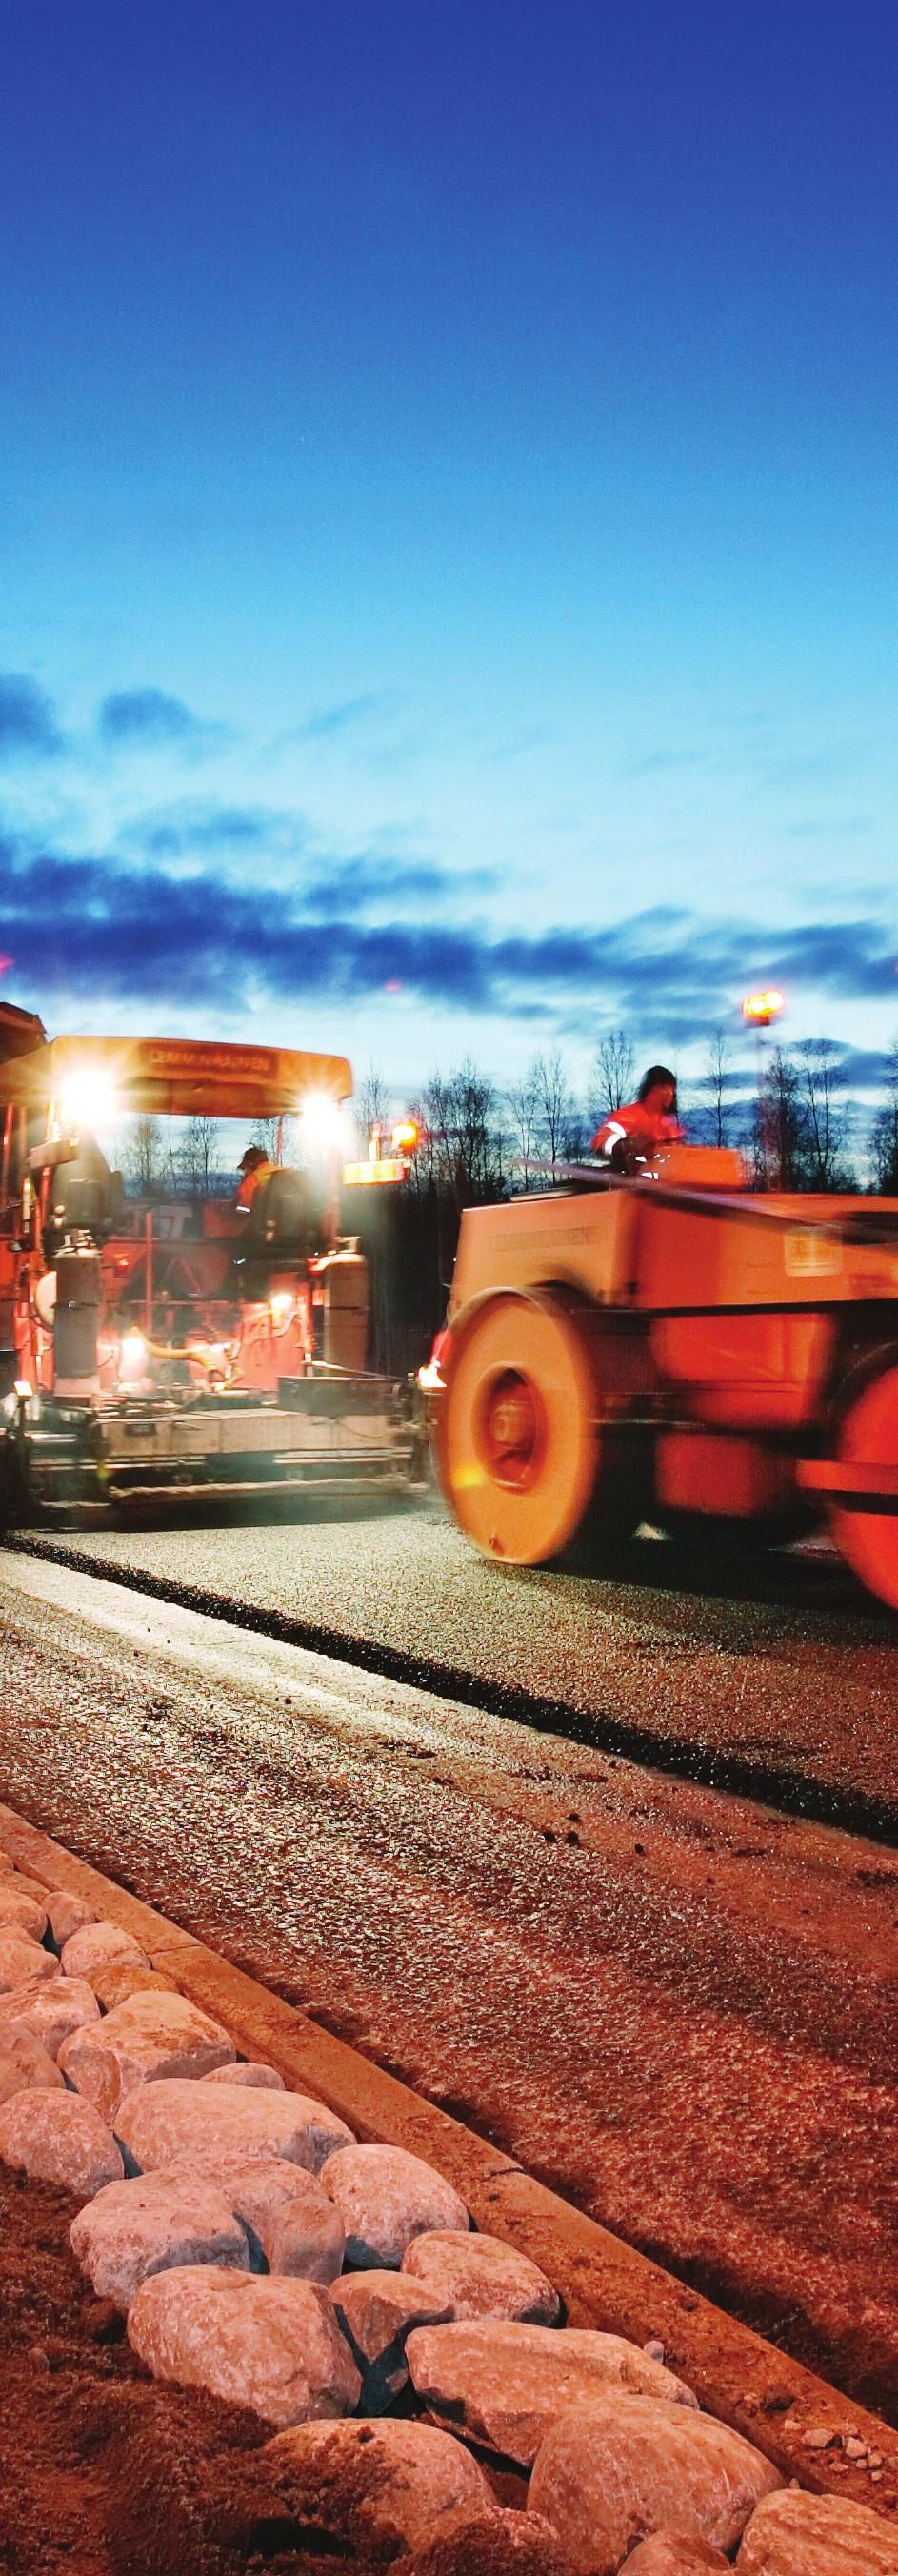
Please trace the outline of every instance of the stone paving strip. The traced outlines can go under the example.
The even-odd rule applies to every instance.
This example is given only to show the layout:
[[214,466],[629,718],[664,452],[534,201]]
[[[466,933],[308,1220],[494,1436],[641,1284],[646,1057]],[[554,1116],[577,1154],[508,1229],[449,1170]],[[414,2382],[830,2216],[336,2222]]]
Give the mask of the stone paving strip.
[[[413,2576],[472,2576],[502,2566],[528,2576],[684,2576],[735,2566],[742,2576],[898,2576],[898,2446],[892,2434],[596,2229],[453,2123],[0,1807],[0,2159],[26,2176],[65,2186],[80,2204],[69,2233],[73,2254],[96,2295],[123,2313],[130,2346],[155,2378],[251,2408],[269,2435],[254,2458],[260,2528],[291,2522],[349,2565],[394,2562]],[[708,2319],[724,2347],[742,2342],[746,2382],[762,2361],[778,2401],[765,2409],[713,2389]],[[499,2504],[490,2474],[510,2465],[530,2478],[525,2512]],[[621,2303],[632,2313],[638,2265],[644,2336],[619,2330]],[[321,2072],[321,2096],[289,2081],[300,2063]],[[623,2301],[607,2297],[614,2249],[627,2277]],[[679,2297],[679,2333],[666,2329]]]

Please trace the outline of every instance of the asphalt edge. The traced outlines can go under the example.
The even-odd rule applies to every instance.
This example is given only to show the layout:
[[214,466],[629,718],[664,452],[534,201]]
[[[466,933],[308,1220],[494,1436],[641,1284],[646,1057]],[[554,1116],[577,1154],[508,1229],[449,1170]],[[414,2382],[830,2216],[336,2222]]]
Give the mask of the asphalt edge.
[[663,1736],[599,1710],[584,1712],[509,1684],[493,1685],[458,1667],[420,1657],[233,1599],[228,1596],[96,1557],[46,1534],[6,1531],[0,1543],[12,1553],[61,1566],[246,1631],[499,1716],[675,1778],[685,1778],[707,1788],[757,1802],[782,1813],[830,1827],[892,1849],[898,1846],[898,1801],[856,1789],[839,1790],[808,1774],[693,1742],[687,1735]]
[[[153,1908],[49,1837],[9,1804],[0,1803],[0,1836],[15,1861],[51,1887],[72,1892],[136,1939],[154,1966],[171,1977],[186,1996],[226,2025],[241,2052],[270,2059],[290,2088],[314,2093],[363,2138],[401,2146],[438,2167],[465,2200],[478,2226],[532,2257],[562,2293],[570,2324],[619,2333],[639,2345],[656,2336],[664,2345],[666,2362],[694,2388],[703,2408],[752,2441],[784,2476],[819,2494],[850,2498],[898,2528],[898,2435],[885,2421],[858,2406],[526,2173],[524,2168]],[[843,2454],[843,2441],[854,2433],[883,2459],[880,2486]]]

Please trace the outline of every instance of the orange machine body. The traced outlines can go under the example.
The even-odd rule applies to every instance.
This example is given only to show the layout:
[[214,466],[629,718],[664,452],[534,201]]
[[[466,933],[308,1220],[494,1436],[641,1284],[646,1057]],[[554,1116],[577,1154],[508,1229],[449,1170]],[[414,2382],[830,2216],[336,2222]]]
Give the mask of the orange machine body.
[[486,1552],[518,1562],[541,1562],[632,1529],[641,1518],[672,1528],[746,1525],[778,1537],[826,1518],[843,1554],[872,1588],[898,1607],[898,1200],[755,1193],[745,1189],[737,1157],[676,1148],[656,1176],[558,1192],[464,1213],[452,1290],[436,1424],[437,1460],[445,1493],[461,1524]]

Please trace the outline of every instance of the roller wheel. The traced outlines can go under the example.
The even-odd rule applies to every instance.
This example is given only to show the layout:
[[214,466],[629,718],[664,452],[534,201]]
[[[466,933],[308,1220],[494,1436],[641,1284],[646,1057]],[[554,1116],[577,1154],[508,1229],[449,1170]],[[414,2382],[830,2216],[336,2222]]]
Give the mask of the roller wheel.
[[[836,1460],[845,1470],[845,1490],[852,1489],[852,1470],[857,1471],[854,1505],[849,1509],[834,1498],[829,1515],[833,1540],[843,1558],[868,1589],[892,1607],[898,1609],[898,1346],[880,1351],[858,1371],[846,1390],[836,1433]],[[864,1471],[890,1471],[891,1492],[864,1493]]]
[[552,1291],[507,1292],[485,1298],[454,1329],[446,1392],[437,1431],[437,1466],[443,1491],[462,1529],[485,1554],[515,1565],[546,1564],[565,1556],[575,1546],[588,1553],[611,1492],[604,1470],[609,1452],[601,1427],[599,1337],[591,1315]]

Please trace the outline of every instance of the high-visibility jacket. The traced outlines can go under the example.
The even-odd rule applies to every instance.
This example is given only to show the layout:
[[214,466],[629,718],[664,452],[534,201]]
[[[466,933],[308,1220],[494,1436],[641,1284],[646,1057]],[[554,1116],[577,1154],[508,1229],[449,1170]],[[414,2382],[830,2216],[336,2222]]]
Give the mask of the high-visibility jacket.
[[652,1110],[645,1102],[637,1101],[619,1107],[609,1112],[592,1139],[592,1150],[611,1161],[616,1145],[648,1160],[662,1147],[676,1140],[682,1131],[675,1115]]

